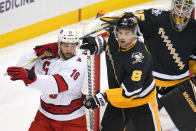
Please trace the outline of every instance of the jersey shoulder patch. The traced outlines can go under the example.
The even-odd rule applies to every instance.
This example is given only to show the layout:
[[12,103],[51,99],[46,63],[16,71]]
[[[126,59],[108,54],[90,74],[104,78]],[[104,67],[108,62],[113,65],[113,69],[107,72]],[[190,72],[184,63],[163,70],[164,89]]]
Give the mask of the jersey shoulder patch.
[[153,15],[157,16],[161,14],[162,12],[162,10],[156,9],[151,9]]

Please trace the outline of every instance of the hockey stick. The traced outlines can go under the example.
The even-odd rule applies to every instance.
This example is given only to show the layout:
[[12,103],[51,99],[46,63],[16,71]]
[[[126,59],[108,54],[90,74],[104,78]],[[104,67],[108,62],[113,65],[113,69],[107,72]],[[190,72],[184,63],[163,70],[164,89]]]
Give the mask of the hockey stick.
[[[51,53],[47,51],[45,51],[44,54],[41,55],[35,58],[33,58],[33,59],[28,61],[28,62],[21,65],[18,67],[23,67],[29,64],[34,62],[35,61],[44,57],[45,56],[49,55]],[[4,76],[8,75],[7,74],[7,73],[8,72],[4,73]]]
[[[94,84],[96,83],[97,85],[99,82],[98,76],[92,78],[92,60],[94,64],[98,64],[98,57],[100,60],[100,56],[94,56],[94,58],[92,59],[90,54],[90,50],[86,50],[82,53],[85,54],[86,54],[87,59],[87,83],[88,81],[87,90],[88,90],[87,94],[87,98],[91,98],[94,94],[96,91],[98,87]],[[94,110],[90,109],[87,113],[89,119],[88,126],[88,130],[91,131],[99,131],[99,109]],[[110,27],[112,25],[105,24],[95,23],[93,22],[88,24],[88,28],[84,28],[92,32],[88,33],[79,39],[82,39],[91,35],[99,32],[105,29]],[[95,75],[94,73],[98,72],[97,69],[97,65],[94,65],[94,68],[96,68],[93,73]],[[98,17],[95,18],[97,19],[100,15],[97,14]],[[102,34],[106,34],[105,31],[104,33],[100,33]],[[92,82],[96,82],[93,84],[92,86]],[[101,26],[96,26],[98,24]],[[94,21],[97,22],[97,20]],[[95,26],[96,28],[96,29],[94,28]],[[92,28],[93,26],[93,30]],[[99,75],[98,73],[97,75]]]
[[[91,66],[91,61],[90,50],[87,50],[87,69],[88,83],[88,96],[90,99],[93,95],[93,91],[91,90],[93,90],[92,87],[92,80],[91,71],[92,73]],[[94,131],[94,113],[92,109],[89,110],[89,114],[90,124],[89,122],[90,126],[90,131]]]
[[88,36],[101,31],[112,26],[113,25],[107,25],[103,27],[89,33],[79,38],[80,40],[86,37],[88,37]]

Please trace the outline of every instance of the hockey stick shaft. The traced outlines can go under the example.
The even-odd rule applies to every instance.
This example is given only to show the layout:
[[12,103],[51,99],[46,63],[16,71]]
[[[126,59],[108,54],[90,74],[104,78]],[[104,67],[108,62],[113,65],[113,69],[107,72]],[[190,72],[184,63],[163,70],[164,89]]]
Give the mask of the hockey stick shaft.
[[[21,65],[18,67],[23,67],[29,64],[34,62],[35,61],[44,57],[45,56],[49,55],[51,53],[47,51],[45,51],[44,54],[41,55],[35,58],[33,58],[33,59],[28,61],[28,62]],[[7,72],[3,74],[6,76],[7,74]]]
[[82,39],[89,36],[93,34],[101,31],[107,28],[111,27],[111,25],[106,25],[108,26],[105,26],[96,30],[89,33],[79,38]]
[[[90,50],[85,50],[85,52],[82,52],[88,56],[86,56],[87,58],[87,69],[88,87],[87,85],[88,91],[88,95],[86,95],[90,98],[92,97],[94,92],[95,92],[95,88],[92,84],[92,83],[95,79],[92,78],[92,60],[90,53]],[[99,119],[97,117],[99,115],[99,111],[98,109],[95,111],[91,109],[88,111],[89,125],[89,131],[98,131],[99,129]],[[90,33],[87,34],[80,38],[81,39],[82,39],[91,35],[95,33],[97,33],[107,28],[109,28],[112,26],[110,25],[101,25],[103,26],[96,30],[95,30]],[[105,36],[106,32],[99,34],[100,35],[105,34],[102,36]],[[95,64],[94,62],[95,62],[94,58],[93,61],[94,61],[93,63]],[[93,75],[95,73],[94,71]],[[94,26],[93,24],[92,26]]]
[[[92,82],[92,78],[91,73],[92,72],[91,67],[91,59],[90,52],[91,51],[87,50],[87,67],[88,81],[88,96],[89,98],[93,96]],[[94,115],[93,110],[89,110],[89,114],[90,126],[90,131],[94,131],[94,121],[93,123],[94,119]]]
[[43,52],[45,53],[29,61],[28,62],[21,65],[18,67],[23,67],[29,64],[34,62],[35,61],[44,57],[45,56],[49,55],[51,53],[47,51],[45,52]]

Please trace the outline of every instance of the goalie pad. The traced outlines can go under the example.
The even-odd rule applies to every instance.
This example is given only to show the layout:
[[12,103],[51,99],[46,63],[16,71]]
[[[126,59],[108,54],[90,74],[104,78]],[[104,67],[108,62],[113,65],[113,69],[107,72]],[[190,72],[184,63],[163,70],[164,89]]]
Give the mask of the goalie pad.
[[196,102],[195,95],[193,89],[196,87],[192,84],[191,84],[190,80],[186,80],[186,81],[177,85],[176,84],[176,88],[169,92],[167,94],[160,98],[159,102],[158,100],[159,107],[160,105],[160,104],[165,108],[175,125],[180,131],[191,131],[195,130],[196,126],[195,121],[196,123]]

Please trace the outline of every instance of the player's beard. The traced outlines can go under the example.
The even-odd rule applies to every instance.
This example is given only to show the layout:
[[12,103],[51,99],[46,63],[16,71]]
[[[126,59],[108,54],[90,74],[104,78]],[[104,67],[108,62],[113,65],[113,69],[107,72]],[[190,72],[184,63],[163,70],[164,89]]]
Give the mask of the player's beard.
[[73,57],[74,56],[76,55],[73,53],[63,53],[61,50],[61,57],[66,60],[67,60]]

